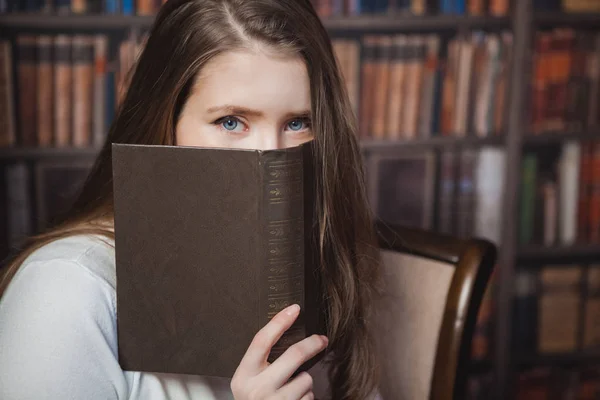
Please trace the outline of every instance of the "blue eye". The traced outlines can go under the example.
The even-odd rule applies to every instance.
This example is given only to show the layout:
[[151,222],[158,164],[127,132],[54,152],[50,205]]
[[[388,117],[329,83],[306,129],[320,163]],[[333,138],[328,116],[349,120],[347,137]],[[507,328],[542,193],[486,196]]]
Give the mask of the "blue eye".
[[237,119],[230,117],[225,118],[227,119],[222,120],[221,125],[227,130],[232,131],[236,129],[239,123]]
[[308,122],[302,119],[294,119],[287,124],[288,128],[293,131],[300,131],[304,129],[308,128]]

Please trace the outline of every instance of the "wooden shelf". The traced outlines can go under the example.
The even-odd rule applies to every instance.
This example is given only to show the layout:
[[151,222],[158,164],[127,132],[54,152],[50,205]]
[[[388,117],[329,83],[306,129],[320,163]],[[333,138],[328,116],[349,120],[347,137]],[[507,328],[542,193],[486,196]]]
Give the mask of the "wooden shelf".
[[[506,17],[482,17],[443,15],[420,16],[388,14],[384,15],[366,15],[347,17],[334,17],[323,20],[326,29],[333,31],[354,32],[415,32],[466,29],[501,29],[510,27],[510,19]],[[133,27],[144,28],[150,27],[154,19],[154,16],[112,15],[61,15],[30,13],[13,13],[0,15],[0,27],[5,29],[34,30],[56,29],[65,30],[88,30],[125,29]]]
[[480,17],[468,16],[446,15],[415,16],[413,15],[391,15],[365,15],[349,17],[338,17],[326,19],[323,23],[328,30],[337,31],[382,32],[415,32],[438,31],[464,29],[476,29],[489,30],[506,29],[510,28],[510,19],[507,17],[492,17],[486,16]]
[[573,26],[579,28],[587,27],[592,28],[597,28],[600,24],[600,14],[592,13],[576,13],[554,12],[536,12],[534,15],[534,24],[543,27],[551,27],[565,25]]
[[566,259],[578,259],[596,257],[600,260],[600,244],[577,244],[570,246],[559,246],[549,247],[541,245],[529,245],[521,247],[517,253],[517,257],[520,262],[529,261],[539,262],[548,261],[563,261]]
[[472,375],[485,374],[491,372],[493,367],[492,361],[489,359],[477,359],[475,360],[471,360],[471,362],[469,368],[469,373]]
[[360,144],[362,149],[366,151],[381,150],[397,150],[409,148],[444,148],[467,147],[500,146],[504,144],[504,136],[492,136],[480,138],[478,137],[438,137],[440,136],[423,139],[405,140],[385,140],[363,139]]
[[27,30],[44,30],[48,29],[53,30],[57,29],[69,31],[86,30],[122,30],[134,27],[142,28],[150,26],[154,20],[153,16],[109,15],[59,15],[32,13],[10,13],[0,15],[0,28],[8,29]]
[[521,367],[536,366],[576,366],[590,364],[596,364],[600,365],[600,352],[596,350],[597,351],[580,351],[571,353],[557,354],[530,354],[528,355],[522,354],[515,357],[516,364]]
[[600,140],[600,128],[585,132],[546,132],[538,134],[529,134],[523,137],[523,141],[524,145],[529,146],[552,144],[559,143],[571,140],[577,141]]
[[0,161],[10,161],[33,160],[59,158],[92,158],[96,157],[100,150],[99,148],[0,148]]

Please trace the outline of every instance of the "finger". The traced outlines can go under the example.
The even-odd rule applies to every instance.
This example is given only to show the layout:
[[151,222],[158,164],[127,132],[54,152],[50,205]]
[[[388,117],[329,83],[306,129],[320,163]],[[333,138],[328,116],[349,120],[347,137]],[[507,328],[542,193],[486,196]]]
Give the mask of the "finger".
[[313,398],[315,397],[305,397],[312,393],[313,383],[313,379],[311,375],[306,372],[302,372],[296,376],[293,380],[286,384],[276,391],[276,398],[295,399],[300,399]]
[[261,373],[266,382],[270,382],[274,389],[281,387],[292,375],[304,363],[322,351],[327,347],[328,341],[325,336],[315,334],[298,342],[291,346],[278,358]]
[[258,373],[264,366],[271,349],[280,338],[286,330],[290,328],[298,316],[300,307],[295,304],[284,309],[274,316],[254,337],[239,365],[238,370]]
[[312,391],[303,396],[300,400],[314,400],[315,398],[313,393]]

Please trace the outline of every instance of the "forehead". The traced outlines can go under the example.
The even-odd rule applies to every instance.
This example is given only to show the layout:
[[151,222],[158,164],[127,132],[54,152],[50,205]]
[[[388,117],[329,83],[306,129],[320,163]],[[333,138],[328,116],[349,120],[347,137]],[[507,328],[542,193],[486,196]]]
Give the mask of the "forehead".
[[310,84],[306,67],[303,59],[299,56],[289,56],[285,57],[262,51],[231,51],[219,55],[210,60],[201,70],[195,84],[192,96],[196,96],[208,107],[226,104],[261,110],[265,112],[286,112],[302,111],[310,108]]

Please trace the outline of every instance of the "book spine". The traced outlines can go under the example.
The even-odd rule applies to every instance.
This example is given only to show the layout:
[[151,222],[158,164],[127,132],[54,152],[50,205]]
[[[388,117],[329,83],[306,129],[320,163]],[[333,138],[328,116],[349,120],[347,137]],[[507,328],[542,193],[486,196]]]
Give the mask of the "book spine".
[[585,273],[585,285],[586,289],[584,292],[584,313],[582,347],[584,349],[596,349],[600,344],[600,325],[596,322],[600,316],[600,267],[597,265],[590,265]]
[[458,178],[459,182],[457,196],[457,219],[456,223],[457,229],[457,236],[464,238],[470,237],[473,233],[475,213],[475,189],[476,185],[475,178],[475,167],[478,157],[478,152],[473,149],[464,149],[460,155],[459,174]]
[[72,76],[71,53],[71,37],[67,35],[57,35],[54,39],[54,82],[55,92],[54,115],[54,121],[55,145],[58,147],[65,147],[70,145],[71,137],[72,107]]
[[18,72],[19,104],[19,117],[21,140],[20,144],[27,147],[36,145],[36,112],[37,84],[36,80],[37,76],[36,59],[36,36],[17,36],[18,60],[18,64],[17,68]]
[[7,40],[2,40],[0,46],[0,147],[6,147],[16,145],[16,126],[14,114],[15,111],[13,83],[13,64],[11,43]]
[[360,84],[360,43],[356,40],[352,40],[347,43],[346,54],[348,66],[347,65],[348,76],[348,80],[347,84],[349,97],[354,114],[358,116],[360,94],[359,90]]
[[600,142],[596,141],[594,144],[591,160],[591,166],[590,168],[591,172],[589,202],[588,206],[589,208],[588,220],[590,225],[589,236],[589,241],[593,243],[600,243],[600,166]]
[[366,138],[371,136],[370,125],[373,114],[374,102],[374,90],[373,86],[375,81],[375,60],[377,41],[377,36],[365,36],[362,40],[362,46],[363,58],[361,70],[361,89],[360,108],[359,112],[360,134],[361,138]]
[[8,237],[8,243],[10,248],[19,248],[27,237],[32,234],[32,219],[30,213],[31,208],[30,195],[28,188],[30,187],[30,174],[26,164],[22,162],[10,165],[5,169],[7,190]]
[[540,273],[541,291],[538,302],[538,352],[543,353],[575,351],[578,346],[578,334],[581,304],[582,267],[573,265],[566,267],[560,266],[544,267]]
[[386,111],[388,99],[388,92],[390,84],[389,78],[390,62],[390,54],[392,46],[392,39],[388,36],[382,36],[378,38],[375,66],[375,76],[373,84],[375,92],[373,100],[374,100],[373,113],[371,124],[371,133],[375,139],[384,139],[386,135],[385,129],[386,127]]
[[404,104],[402,126],[402,133],[409,139],[415,139],[417,135],[418,113],[421,100],[421,88],[423,77],[423,71],[425,56],[425,45],[423,36],[415,36],[412,42],[410,58],[408,62],[406,87],[403,95],[407,97],[407,101]]
[[93,39],[87,36],[76,36],[73,40],[73,104],[74,108],[73,119],[73,145],[76,147],[85,147],[89,145],[92,134],[92,109],[94,78],[94,50]]
[[581,243],[589,241],[590,235],[589,208],[592,184],[592,171],[593,151],[594,147],[593,143],[582,142],[580,162],[579,177],[578,206],[577,207],[577,241]]
[[421,101],[418,120],[418,132],[421,137],[431,137],[435,132],[432,131],[434,114],[434,103],[436,95],[436,89],[435,91],[437,70],[439,67],[439,60],[440,38],[436,35],[432,35],[427,38],[427,52],[424,64],[424,75],[421,96]]
[[54,99],[53,80],[52,43],[52,37],[47,35],[37,36],[37,80],[38,84],[37,97],[37,133],[38,145],[41,147],[48,147],[52,145],[53,141],[53,109],[52,104]]
[[513,304],[513,311],[512,342],[512,349],[519,352],[527,352],[536,347],[537,321],[537,273],[532,271],[522,270],[517,272],[515,280]]
[[389,139],[399,139],[402,130],[401,127],[403,99],[405,95],[404,87],[405,77],[405,56],[407,52],[407,44],[408,38],[404,35],[396,35],[393,39],[393,48],[390,65],[390,78],[389,76],[390,86],[389,97],[387,102],[386,125],[385,131]]
[[93,145],[98,146],[103,144],[106,133],[106,90],[107,62],[108,40],[106,36],[102,35],[95,36],[94,48],[95,54],[95,66],[94,89],[93,114]]
[[560,240],[562,244],[570,245],[575,243],[577,235],[577,213],[579,185],[581,150],[581,144],[577,142],[569,142],[564,144],[559,169],[559,179],[560,201],[559,213],[560,223]]
[[455,206],[457,179],[457,160],[458,156],[456,152],[451,150],[446,150],[441,155],[441,177],[439,181],[439,192],[438,205],[439,209],[437,230],[442,233],[450,235],[454,233],[454,228]]
[[[274,316],[289,305],[297,304],[304,310],[305,265],[304,252],[304,216],[303,199],[304,193],[303,154],[300,148],[284,152],[262,152],[261,169],[263,193],[262,207],[259,219],[262,223],[262,236],[266,241],[263,247],[261,269],[260,326],[264,326]],[[304,321],[305,317],[302,311],[297,319],[273,347],[268,360],[273,360],[280,356],[289,346],[305,337]]]
[[529,243],[532,241],[534,234],[535,199],[537,168],[537,159],[535,155],[531,154],[526,154],[523,160],[520,205],[520,243],[524,244]]

